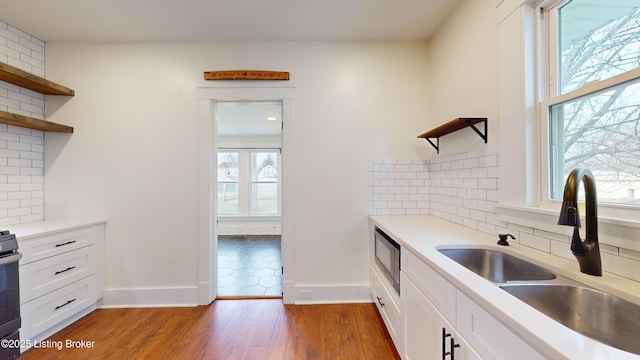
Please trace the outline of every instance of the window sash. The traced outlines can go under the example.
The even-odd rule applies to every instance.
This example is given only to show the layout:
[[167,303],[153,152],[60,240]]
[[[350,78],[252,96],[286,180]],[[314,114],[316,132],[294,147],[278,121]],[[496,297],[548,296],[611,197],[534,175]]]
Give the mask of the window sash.
[[[594,94],[605,90],[640,78],[640,67],[618,75],[613,76],[604,80],[588,83],[577,89],[563,94],[558,94],[559,90],[558,82],[559,74],[558,38],[557,9],[563,5],[566,1],[554,1],[545,8],[540,7],[540,22],[542,26],[540,36],[541,44],[540,48],[541,59],[546,59],[538,69],[538,84],[545,85],[538,92],[540,99],[538,111],[540,144],[540,166],[539,199],[541,207],[554,208],[560,200],[551,199],[551,185],[558,187],[564,186],[564,174],[554,174],[551,168],[551,157],[559,158],[558,151],[564,151],[560,149],[551,149],[550,145],[552,140],[556,140],[563,134],[551,133],[550,122],[550,114],[553,106]],[[633,214],[627,213],[630,209],[634,211],[640,210],[637,206],[631,206],[624,204],[600,203],[600,207],[613,209],[612,213],[620,216],[622,210],[622,216],[637,217],[637,213]],[[555,183],[551,181],[552,177],[556,178]],[[559,191],[556,187],[553,191]],[[559,176],[562,180],[558,181]]]
[[[255,216],[280,216],[281,212],[281,183],[279,179],[281,172],[281,156],[279,148],[234,148],[227,147],[218,149],[218,153],[237,153],[238,169],[238,181],[218,180],[217,182],[218,186],[222,184],[236,184],[238,193],[238,209],[237,213],[229,213],[219,212],[220,217],[229,216],[244,216],[248,217]],[[252,159],[255,153],[266,153],[274,153],[276,157],[276,169],[278,176],[275,180],[266,181],[257,179],[257,174],[254,174],[254,167],[252,163]],[[277,199],[276,212],[270,212],[260,211],[260,207],[254,203],[255,196],[254,192],[255,184],[277,184]]]

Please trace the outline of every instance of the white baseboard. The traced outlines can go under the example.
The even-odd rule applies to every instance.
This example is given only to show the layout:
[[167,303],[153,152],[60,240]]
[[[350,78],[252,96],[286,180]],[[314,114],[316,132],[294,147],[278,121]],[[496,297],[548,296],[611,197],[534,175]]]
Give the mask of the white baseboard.
[[170,288],[166,287],[160,288],[117,289],[103,289],[103,297],[100,303],[101,308],[145,307],[189,307],[198,305],[198,286],[192,287],[184,287]]
[[[198,286],[193,287],[171,288],[108,289],[104,289],[102,298],[98,305],[102,308],[148,307],[180,307],[197,306],[199,301],[199,291]],[[305,304],[357,303],[371,302],[370,284],[346,285],[293,285],[288,281],[285,285],[289,290],[291,295],[284,299],[284,303]]]
[[370,292],[370,284],[359,284],[355,285],[298,285],[294,286],[294,304],[298,305],[307,304],[320,304],[343,303],[368,303],[372,302]]

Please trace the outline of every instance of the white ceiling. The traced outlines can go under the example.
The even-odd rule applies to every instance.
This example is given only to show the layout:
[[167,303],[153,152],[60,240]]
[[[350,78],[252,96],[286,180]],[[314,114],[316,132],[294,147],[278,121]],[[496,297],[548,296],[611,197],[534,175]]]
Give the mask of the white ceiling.
[[17,0],[0,0],[0,20],[47,42],[177,42],[234,41],[304,41],[387,40],[411,40],[428,39],[460,0],[323,0],[319,1],[299,0]]

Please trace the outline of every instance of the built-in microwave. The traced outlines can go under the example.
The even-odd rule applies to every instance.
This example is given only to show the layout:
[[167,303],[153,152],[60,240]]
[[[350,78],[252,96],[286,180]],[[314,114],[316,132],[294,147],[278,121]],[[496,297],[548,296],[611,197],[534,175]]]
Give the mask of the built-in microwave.
[[401,269],[400,264],[400,245],[376,226],[375,229],[375,239],[374,243],[375,261],[380,267],[384,274],[391,283],[398,294],[400,293],[400,273]]

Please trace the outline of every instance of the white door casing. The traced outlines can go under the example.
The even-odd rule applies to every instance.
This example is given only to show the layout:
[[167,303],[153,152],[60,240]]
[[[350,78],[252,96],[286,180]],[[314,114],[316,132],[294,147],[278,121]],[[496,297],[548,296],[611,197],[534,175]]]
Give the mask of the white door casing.
[[199,144],[198,205],[198,305],[208,305],[216,298],[217,284],[217,267],[215,261],[217,254],[217,210],[214,204],[217,190],[213,180],[217,178],[216,157],[216,131],[214,103],[218,101],[282,101],[282,107],[282,208],[281,213],[282,217],[281,254],[283,270],[282,281],[283,303],[288,304],[293,303],[294,266],[293,259],[293,197],[295,193],[294,170],[294,112],[295,88],[289,87],[201,87],[198,93],[199,111],[198,140]]

